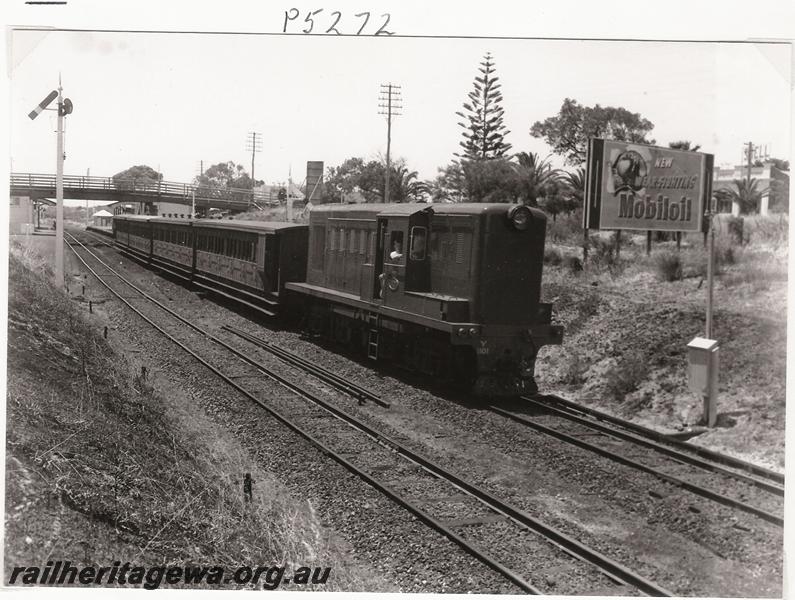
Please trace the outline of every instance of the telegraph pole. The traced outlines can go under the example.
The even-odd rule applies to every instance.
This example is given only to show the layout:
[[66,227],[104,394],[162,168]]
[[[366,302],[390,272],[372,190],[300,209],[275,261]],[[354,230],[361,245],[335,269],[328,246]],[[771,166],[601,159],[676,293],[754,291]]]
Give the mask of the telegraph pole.
[[399,115],[402,108],[400,86],[390,84],[381,84],[381,91],[379,99],[379,107],[382,109],[378,112],[387,116],[387,141],[386,164],[385,187],[384,202],[388,204],[390,193],[390,180],[391,162],[390,158],[391,144],[391,124],[393,115]]
[[748,184],[750,187],[752,160],[754,146],[753,143],[749,141],[746,145],[747,145],[747,155],[746,153],[747,161],[747,176]]
[[261,133],[253,132],[249,132],[247,139],[247,144],[246,149],[251,151],[252,155],[251,160],[251,168],[252,190],[254,186],[254,179],[255,157],[256,152],[262,150]]

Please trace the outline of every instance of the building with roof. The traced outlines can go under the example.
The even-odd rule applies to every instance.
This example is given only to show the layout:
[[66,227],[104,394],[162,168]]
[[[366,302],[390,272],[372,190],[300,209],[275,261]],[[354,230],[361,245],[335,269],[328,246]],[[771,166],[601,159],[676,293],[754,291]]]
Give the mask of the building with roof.
[[36,229],[41,227],[41,217],[46,207],[55,205],[55,202],[45,198],[35,199],[28,196],[11,195],[10,199],[9,218],[9,231],[10,235],[31,233]]
[[[766,161],[760,166],[751,166],[750,177],[757,181],[756,188],[763,192],[759,203],[752,212],[766,215],[770,212],[788,212],[789,186],[789,172],[777,168],[772,161]],[[733,167],[715,167],[713,179],[713,195],[721,190],[736,190],[735,180],[743,180],[748,178],[748,165],[738,165]],[[739,215],[740,207],[738,203],[733,203],[729,200],[722,200],[718,197],[718,212],[730,212],[735,216]]]
[[91,218],[94,226],[108,228],[112,228],[112,220],[114,215],[106,210],[102,209],[92,215]]

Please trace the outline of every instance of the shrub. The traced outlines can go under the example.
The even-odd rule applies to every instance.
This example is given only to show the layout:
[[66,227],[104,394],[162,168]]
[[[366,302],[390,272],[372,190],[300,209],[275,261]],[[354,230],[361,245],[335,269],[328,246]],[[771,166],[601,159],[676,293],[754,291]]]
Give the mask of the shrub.
[[585,380],[585,374],[588,368],[582,352],[576,349],[566,349],[565,358],[562,367],[560,380],[562,384],[575,385],[582,384]]
[[574,245],[579,243],[582,238],[582,211],[578,210],[571,213],[563,214],[558,215],[556,220],[549,219],[547,222],[547,238],[554,242]]
[[743,244],[744,240],[743,234],[744,224],[744,219],[741,217],[735,217],[733,216],[726,219],[726,225],[728,233],[732,242],[739,245]]
[[615,263],[615,244],[613,235],[609,239],[599,236],[591,236],[588,241],[589,249],[589,259],[595,264],[609,266]]
[[581,316],[586,317],[590,317],[597,314],[601,303],[601,297],[597,292],[591,291],[586,295],[578,306],[578,310]]
[[639,355],[633,355],[624,357],[616,363],[614,367],[608,371],[605,378],[606,384],[606,390],[608,394],[618,401],[623,401],[626,395],[636,390],[640,384],[644,381],[647,373],[647,366],[643,357]]
[[576,256],[568,255],[563,258],[563,266],[571,272],[576,273],[583,271],[583,265],[581,260]]
[[670,282],[683,279],[683,263],[680,253],[673,251],[664,251],[656,255],[655,260],[655,266],[659,276],[662,281]]
[[715,246],[715,254],[716,266],[736,264],[738,258],[738,253],[733,245],[729,241],[722,237],[716,239]]
[[563,256],[561,252],[558,248],[546,246],[544,253],[544,263],[551,265],[560,265],[563,260]]
[[782,246],[786,246],[788,241],[788,215],[784,214],[778,214],[774,215],[746,217],[747,234],[749,242],[752,235],[755,243],[764,243],[772,245],[776,249]]

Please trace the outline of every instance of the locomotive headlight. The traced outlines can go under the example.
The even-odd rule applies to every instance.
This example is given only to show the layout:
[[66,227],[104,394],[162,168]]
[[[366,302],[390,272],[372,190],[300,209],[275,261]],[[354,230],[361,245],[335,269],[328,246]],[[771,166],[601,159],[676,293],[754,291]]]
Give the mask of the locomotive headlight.
[[473,327],[469,329],[469,335],[473,337],[477,335],[477,329]]
[[522,231],[528,228],[532,217],[530,209],[528,207],[521,205],[513,206],[508,213],[508,217],[514,227],[518,230]]
[[465,336],[467,332],[466,328],[465,328],[462,327],[457,330],[457,333],[459,337],[463,337]]

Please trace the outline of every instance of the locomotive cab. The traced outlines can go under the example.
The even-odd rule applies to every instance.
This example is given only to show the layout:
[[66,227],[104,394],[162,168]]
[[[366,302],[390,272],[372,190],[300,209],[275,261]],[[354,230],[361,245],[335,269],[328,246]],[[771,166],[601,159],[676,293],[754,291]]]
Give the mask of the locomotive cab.
[[401,292],[430,292],[430,261],[426,251],[428,235],[433,208],[428,207],[421,210],[415,210],[407,214],[403,212],[398,213],[386,212],[378,215],[377,224],[377,244],[375,269],[376,275],[373,279],[373,298],[383,301],[390,295],[390,302],[399,301]]
[[310,249],[306,283],[287,283],[287,288],[305,298],[313,330],[330,338],[365,349],[370,358],[390,360],[431,375],[445,374],[474,385],[484,394],[534,390],[534,363],[539,347],[562,341],[562,328],[551,324],[551,306],[540,302],[546,216],[540,211],[519,205],[495,204],[408,204],[332,205],[315,207],[310,216]]

